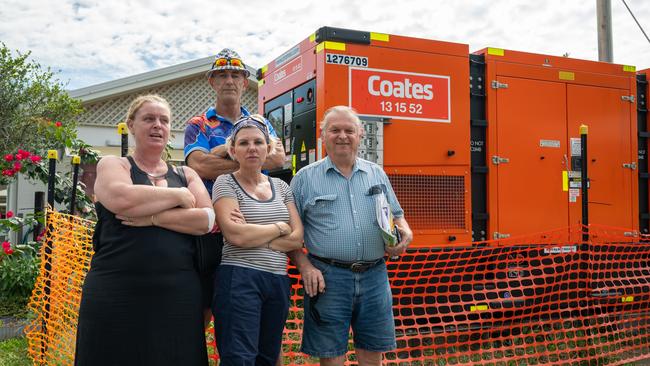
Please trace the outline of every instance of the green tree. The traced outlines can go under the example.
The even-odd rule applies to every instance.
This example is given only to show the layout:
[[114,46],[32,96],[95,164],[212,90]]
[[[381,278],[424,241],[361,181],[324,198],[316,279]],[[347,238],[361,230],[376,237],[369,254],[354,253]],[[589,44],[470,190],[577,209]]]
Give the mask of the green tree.
[[[71,151],[81,157],[83,164],[97,162],[97,153],[77,137],[75,117],[82,112],[81,102],[68,96],[63,85],[50,70],[29,59],[30,53],[13,52],[0,42],[0,185],[8,185],[20,174],[33,181],[48,182],[48,172],[47,150]],[[26,305],[39,269],[39,252],[42,234],[34,242],[27,228],[37,228],[37,222],[43,223],[42,215],[28,214],[22,217],[16,217],[10,210],[0,218],[0,234],[24,231],[28,233],[14,243],[6,240],[1,243],[0,254],[0,316],[12,315],[24,317]],[[73,190],[76,190],[76,213],[86,218],[95,219],[95,213],[91,200],[79,185],[73,186],[70,172],[55,174],[55,201],[68,206]]]
[[4,43],[0,43],[0,152],[4,155],[8,153],[15,153],[19,149],[35,152],[42,154],[48,149],[60,149],[73,147],[76,137],[76,125],[74,117],[81,113],[82,109],[80,101],[71,98],[66,92],[62,84],[49,69],[44,69],[37,63],[29,59],[30,53],[11,52]]
[[[47,182],[47,150],[63,151],[66,149],[80,155],[82,164],[97,162],[97,153],[77,137],[75,117],[83,111],[80,101],[70,97],[64,89],[63,85],[49,68],[45,69],[39,64],[29,58],[30,53],[12,52],[4,43],[0,43],[0,185],[9,184],[20,173],[25,174],[29,179]],[[70,173],[56,175],[56,183],[55,202],[67,203],[71,197],[72,187]],[[90,218],[94,218],[91,202],[80,187],[76,187],[78,200],[77,211]]]

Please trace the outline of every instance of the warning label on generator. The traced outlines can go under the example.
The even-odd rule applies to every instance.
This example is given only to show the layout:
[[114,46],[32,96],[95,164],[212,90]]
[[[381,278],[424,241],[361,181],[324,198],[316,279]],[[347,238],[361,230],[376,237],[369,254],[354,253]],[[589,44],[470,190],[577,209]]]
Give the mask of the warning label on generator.
[[569,253],[573,253],[577,252],[577,246],[573,245],[569,245],[571,246],[564,246],[556,247],[544,248],[544,250],[543,250],[545,254],[554,254]]
[[375,69],[349,67],[349,105],[355,109],[361,115],[447,123],[451,122],[450,77],[444,76]]
[[541,139],[540,142],[540,147],[559,148],[560,148],[560,141],[558,140],[551,140]]

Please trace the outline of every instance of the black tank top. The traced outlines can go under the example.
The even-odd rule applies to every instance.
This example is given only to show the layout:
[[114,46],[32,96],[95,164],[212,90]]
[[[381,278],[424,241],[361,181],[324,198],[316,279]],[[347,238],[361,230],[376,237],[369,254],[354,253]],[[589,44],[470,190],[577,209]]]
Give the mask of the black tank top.
[[[195,270],[193,265],[194,241],[191,235],[180,233],[155,226],[141,227],[131,227],[122,225],[120,220],[115,218],[115,214],[104,207],[101,203],[97,201],[96,206],[98,218],[93,238],[93,244],[95,252],[91,264],[91,274],[111,276],[114,281],[123,278],[128,281],[131,274],[150,275],[163,275]],[[146,173],[139,168],[131,157],[127,157],[131,164],[131,177],[134,184],[152,185],[148,178]],[[169,187],[181,187],[186,186],[170,164],[165,176]]]

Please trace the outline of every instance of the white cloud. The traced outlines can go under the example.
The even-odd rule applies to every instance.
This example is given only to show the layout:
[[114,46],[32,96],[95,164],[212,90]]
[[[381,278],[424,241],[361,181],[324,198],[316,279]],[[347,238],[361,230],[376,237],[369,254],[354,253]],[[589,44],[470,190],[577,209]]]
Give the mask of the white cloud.
[[[70,81],[69,88],[77,88],[213,55],[225,46],[235,48],[250,65],[257,67],[264,65],[324,25],[470,44],[471,52],[489,46],[558,56],[568,52],[571,57],[597,60],[595,1],[569,1],[553,0],[530,2],[501,0],[487,1],[420,0],[406,1],[372,0],[364,1],[342,0],[323,1],[307,0],[296,2],[251,0],[246,2],[224,1],[207,2],[196,0],[139,1],[119,0],[110,1],[84,0],[0,0],[0,40],[10,47],[24,52],[30,49],[36,61],[55,70],[61,70],[60,79]],[[612,5],[615,62],[645,68],[650,67],[650,45],[637,27],[621,1],[613,0]],[[626,0],[646,30],[650,32],[650,2],[642,0]]]

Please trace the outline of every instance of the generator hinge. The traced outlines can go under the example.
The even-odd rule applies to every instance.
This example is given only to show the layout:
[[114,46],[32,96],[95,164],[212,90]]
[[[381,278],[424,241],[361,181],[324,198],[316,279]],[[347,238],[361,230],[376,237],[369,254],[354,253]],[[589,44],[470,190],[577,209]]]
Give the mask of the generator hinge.
[[494,89],[495,89],[504,88],[502,89],[508,88],[508,84],[504,83],[500,83],[499,81],[495,80],[494,79],[491,83],[491,87]]
[[505,233],[494,232],[493,234],[493,238],[494,240],[510,238],[509,237],[512,235]]
[[636,102],[635,101],[635,96],[631,95],[625,95],[620,98],[624,101],[628,101],[632,103]]
[[634,170],[638,167],[637,166],[636,162],[632,162],[630,163],[624,163],[622,164],[623,168],[628,168]]
[[509,158],[507,158],[496,156],[492,156],[492,163],[496,165],[498,165],[504,163],[509,163]]

